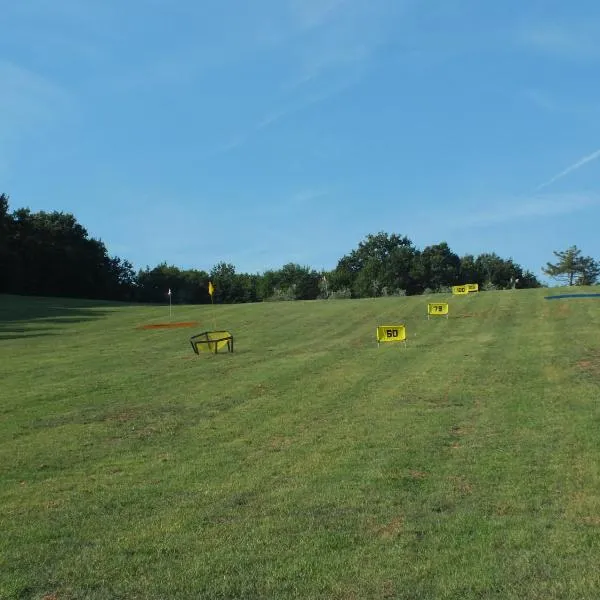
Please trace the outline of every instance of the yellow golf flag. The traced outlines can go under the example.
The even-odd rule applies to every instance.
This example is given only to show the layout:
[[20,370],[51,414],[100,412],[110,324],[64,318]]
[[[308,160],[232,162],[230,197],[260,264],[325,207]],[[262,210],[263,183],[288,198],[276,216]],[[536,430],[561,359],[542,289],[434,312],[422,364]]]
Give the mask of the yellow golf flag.
[[214,292],[214,287],[212,283],[212,282],[209,281],[208,290],[209,295],[212,297]]

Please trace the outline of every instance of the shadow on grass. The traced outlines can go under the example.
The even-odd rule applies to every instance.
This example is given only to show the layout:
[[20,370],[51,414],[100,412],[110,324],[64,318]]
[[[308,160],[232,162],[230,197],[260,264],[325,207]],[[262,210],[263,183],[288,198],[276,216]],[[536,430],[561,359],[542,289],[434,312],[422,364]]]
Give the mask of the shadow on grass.
[[103,311],[94,311],[89,313],[85,313],[81,316],[77,317],[66,316],[64,317],[46,318],[42,318],[38,320],[45,324],[73,324],[80,323],[88,321],[105,316],[109,312]]
[[19,333],[14,333],[9,331],[7,332],[0,332],[0,341],[35,338],[53,336],[57,333],[35,333],[28,334],[27,332]]
[[97,320],[105,317],[122,304],[102,301],[55,298],[48,298],[6,295],[0,295],[0,340],[13,340],[21,338],[41,337],[55,335],[62,332],[59,325],[69,325]]

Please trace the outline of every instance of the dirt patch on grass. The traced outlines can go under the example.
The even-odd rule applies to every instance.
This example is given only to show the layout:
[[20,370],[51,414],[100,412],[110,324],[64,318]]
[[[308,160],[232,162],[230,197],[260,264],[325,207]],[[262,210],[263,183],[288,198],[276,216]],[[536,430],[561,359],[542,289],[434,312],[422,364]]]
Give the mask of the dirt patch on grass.
[[395,598],[396,596],[396,591],[393,582],[389,580],[387,580],[383,582],[382,587],[382,597],[387,599],[388,598]]
[[449,315],[450,318],[458,319],[469,318],[486,318],[491,314],[492,310],[485,310],[483,311],[475,312],[471,312],[453,315]]
[[289,438],[281,436],[276,436],[270,440],[269,445],[269,450],[273,452],[279,452],[286,449],[292,444],[292,440]]
[[250,395],[251,398],[259,398],[264,396],[272,391],[272,387],[270,385],[266,385],[261,383],[262,384],[258,384],[252,388],[252,392]]
[[449,439],[446,441],[450,449],[456,450],[462,447],[461,439],[473,433],[473,426],[466,424],[461,425],[455,425],[450,428],[449,435]]
[[600,526],[600,497],[595,492],[588,492],[581,490],[570,494],[566,506],[565,515],[571,520],[580,524]]
[[502,517],[507,516],[512,516],[523,513],[524,509],[516,504],[512,501],[508,500],[509,501],[501,501],[497,503],[494,509],[494,515]]
[[597,351],[589,356],[582,360],[578,361],[577,365],[579,370],[583,373],[597,377],[600,377],[600,351]]
[[543,373],[547,381],[552,383],[556,383],[562,379],[561,371],[555,367],[550,365],[551,366],[543,366]]
[[359,600],[360,597],[357,592],[351,589],[336,592],[332,598],[336,600]]
[[199,323],[195,321],[189,322],[182,322],[160,323],[142,325],[138,326],[138,329],[151,330],[157,329],[180,328],[187,327],[191,327],[199,325]]
[[106,415],[105,418],[106,421],[115,421],[121,423],[128,422],[135,419],[139,417],[139,411],[129,410],[124,410],[118,412]]
[[409,472],[411,477],[414,479],[423,479],[427,477],[427,474],[424,472],[416,470],[410,470]]
[[393,518],[390,522],[383,526],[377,529],[377,535],[384,539],[388,539],[396,537],[402,532],[404,525],[404,516],[398,516]]
[[467,480],[464,476],[450,476],[449,479],[451,482],[455,491],[456,492],[462,495],[470,495],[473,491],[473,487]]
[[456,425],[451,428],[450,433],[452,436],[461,437],[467,435],[472,432],[472,428],[469,426],[465,426],[467,425],[460,426]]

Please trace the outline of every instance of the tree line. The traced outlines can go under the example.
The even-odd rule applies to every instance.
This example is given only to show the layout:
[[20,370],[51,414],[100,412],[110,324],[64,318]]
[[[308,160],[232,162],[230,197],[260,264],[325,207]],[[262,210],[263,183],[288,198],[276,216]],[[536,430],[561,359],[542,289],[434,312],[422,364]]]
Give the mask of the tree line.
[[136,276],[132,264],[118,257],[111,257],[101,240],[90,238],[85,228],[79,224],[72,214],[59,212],[32,212],[26,207],[9,213],[9,197],[3,193],[0,197],[0,293],[6,293],[100,299],[129,299],[136,284]]
[[[212,281],[215,289],[212,301],[219,303],[239,303],[264,301],[397,296],[449,291],[450,286],[465,283],[478,283],[481,290],[540,287],[540,283],[532,273],[510,259],[504,259],[494,253],[459,256],[444,242],[419,249],[406,236],[381,232],[369,235],[353,250],[340,259],[331,271],[318,271],[310,267],[289,262],[276,270],[268,270],[260,274],[238,273],[234,265],[221,261],[209,271],[194,269],[184,270],[166,263],[136,271],[129,261],[109,254],[103,242],[90,236],[71,213],[41,211],[34,214],[26,207],[9,212],[9,198],[3,193],[0,197],[0,293],[53,296],[159,303],[165,302],[170,289],[173,303],[203,304],[211,302],[207,282]],[[588,268],[586,282],[593,275],[590,265],[584,261]],[[581,256],[573,261],[581,265]]]

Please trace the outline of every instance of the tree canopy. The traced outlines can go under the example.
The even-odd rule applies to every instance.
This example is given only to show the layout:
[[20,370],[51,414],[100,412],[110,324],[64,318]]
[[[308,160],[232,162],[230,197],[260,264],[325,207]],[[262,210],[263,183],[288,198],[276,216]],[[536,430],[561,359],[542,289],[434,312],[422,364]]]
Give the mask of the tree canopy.
[[9,214],[8,197],[3,194],[0,198],[0,292],[36,295],[115,299],[130,299],[135,283],[135,274],[131,263],[117,257],[111,257],[101,240],[90,238],[85,228],[79,224],[72,214],[54,211],[34,213],[24,207]]
[[[233,264],[219,262],[209,270],[193,269],[184,270],[164,262],[153,267],[148,266],[135,272],[130,261],[109,254],[102,241],[91,237],[72,214],[60,212],[31,212],[27,207],[10,212],[8,195],[2,194],[0,198],[0,293],[62,296],[157,303],[166,302],[169,288],[174,303],[209,303],[208,282],[212,282],[215,289],[213,301],[226,303],[327,298],[357,298],[448,291],[450,286],[461,283],[478,283],[481,289],[505,289],[511,287],[540,287],[535,276],[510,259],[504,259],[493,253],[458,256],[445,241],[419,249],[408,237],[397,233],[380,232],[368,235],[355,248],[339,259],[331,271],[318,271],[308,266],[289,262],[277,270],[268,270],[261,274],[238,273]],[[598,264],[586,257],[575,260],[578,267],[571,279],[578,282],[596,280]]]
[[600,264],[591,257],[582,255],[582,251],[574,244],[565,250],[552,252],[558,258],[557,262],[553,263],[548,262],[542,270],[547,275],[570,286],[574,285],[591,285],[595,283],[600,275]]

